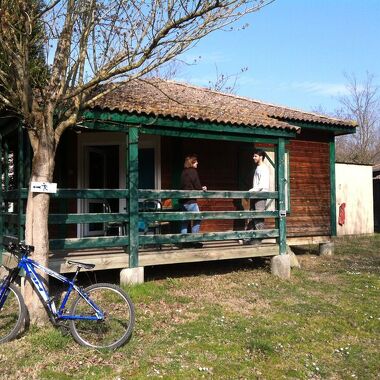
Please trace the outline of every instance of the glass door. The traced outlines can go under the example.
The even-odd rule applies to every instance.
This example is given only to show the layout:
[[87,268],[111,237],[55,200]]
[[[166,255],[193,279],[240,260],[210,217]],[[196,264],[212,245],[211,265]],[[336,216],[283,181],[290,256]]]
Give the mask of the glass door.
[[[85,146],[85,172],[85,188],[92,189],[112,189],[119,188],[119,146],[115,145],[110,145],[106,146]],[[84,203],[84,213],[90,213],[119,212],[119,203],[118,199],[86,199]],[[97,236],[105,234],[105,227],[104,223],[89,223],[84,225],[84,236]],[[111,210],[105,210],[105,202],[110,206]]]

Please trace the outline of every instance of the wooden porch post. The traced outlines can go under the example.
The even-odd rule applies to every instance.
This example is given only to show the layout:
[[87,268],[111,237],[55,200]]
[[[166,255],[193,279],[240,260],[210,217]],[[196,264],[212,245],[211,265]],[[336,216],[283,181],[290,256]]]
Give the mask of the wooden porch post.
[[285,183],[286,180],[285,175],[285,142],[284,138],[279,138],[276,152],[277,174],[278,203],[279,219],[278,218],[279,238],[279,251],[280,255],[286,254],[286,218]]
[[331,236],[337,236],[336,215],[336,186],[335,163],[335,144],[334,137],[332,137],[332,142],[331,140],[329,144],[330,168],[330,222],[331,226],[330,230],[331,232]]
[[24,167],[24,186],[28,189],[29,185],[31,174],[31,145],[27,134],[25,134],[25,148]]
[[[3,171],[2,173],[3,157],[3,145],[2,136],[0,133],[0,243],[4,242],[3,241],[4,232],[3,229],[4,225],[3,221],[4,215],[3,215],[5,211],[3,203],[3,184],[2,177]],[[0,263],[1,261],[1,252],[2,250],[0,248]],[[6,163],[4,160],[4,165],[6,165]]]
[[[4,134],[3,141],[3,145],[4,165],[4,191],[9,191],[9,148],[8,144],[7,139]],[[7,228],[5,223],[4,222],[5,218],[3,216],[3,232],[2,230],[3,235],[9,233],[9,225]],[[8,202],[5,202],[3,212],[8,212],[8,208],[9,204]]]
[[24,230],[22,227],[23,205],[24,203],[22,199],[22,190],[24,182],[24,136],[23,129],[20,123],[18,126],[18,166],[17,170],[18,174],[17,176],[18,198],[18,237],[19,241],[24,240]]
[[5,164],[4,171],[4,190],[7,191],[9,190],[9,148],[6,139],[4,139],[4,160]]
[[129,268],[135,268],[139,266],[139,256],[138,258],[139,248],[138,223],[138,127],[130,127],[128,131],[127,142],[127,161],[128,179],[129,197],[128,201],[129,223]]

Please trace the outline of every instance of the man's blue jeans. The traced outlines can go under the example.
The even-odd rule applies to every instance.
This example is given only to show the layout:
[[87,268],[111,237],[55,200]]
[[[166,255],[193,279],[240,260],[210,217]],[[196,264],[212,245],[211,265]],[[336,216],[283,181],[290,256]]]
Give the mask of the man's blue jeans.
[[[187,203],[182,205],[182,207],[183,211],[194,212],[198,212],[200,211],[197,203],[193,202],[195,203]],[[193,223],[191,231],[193,233],[199,233],[201,221],[199,220],[193,220]],[[188,227],[189,221],[182,221],[181,226],[181,234],[184,234],[188,232]]]

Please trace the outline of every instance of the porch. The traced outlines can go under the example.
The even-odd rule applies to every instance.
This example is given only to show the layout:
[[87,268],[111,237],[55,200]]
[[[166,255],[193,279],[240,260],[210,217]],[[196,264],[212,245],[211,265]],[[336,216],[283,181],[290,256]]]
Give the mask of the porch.
[[[60,272],[70,272],[76,269],[67,264],[68,258],[95,264],[97,270],[141,267],[155,265],[264,256],[274,256],[286,251],[285,234],[280,234],[279,211],[260,212],[247,210],[227,211],[203,211],[196,213],[179,211],[172,208],[150,211],[137,208],[135,212],[112,213],[108,212],[96,213],[72,213],[62,214],[50,213],[49,218],[49,225],[57,225],[63,238],[50,239],[50,248],[49,267]],[[198,199],[224,199],[237,200],[257,198],[278,200],[278,192],[206,191],[150,190],[138,190],[136,205],[145,200],[160,199],[169,199],[173,202],[182,198],[196,197]],[[13,212],[3,213],[3,241],[16,241],[23,238],[25,214],[18,212],[25,203],[28,191],[25,187],[20,190],[10,190],[2,193],[6,205],[12,204]],[[51,195],[52,201],[57,200],[62,205],[70,199],[122,199],[130,205],[130,191],[126,189],[61,189]],[[208,220],[230,220],[236,223],[236,229],[228,231],[206,232],[195,234],[178,234],[178,223],[195,219]],[[77,226],[81,224],[100,224],[106,225],[111,222],[113,227],[123,227],[114,229],[113,233],[102,236],[67,238],[67,229],[69,225]],[[245,230],[246,221],[253,218],[265,218],[273,221],[273,228],[257,231]],[[203,242],[203,248],[177,248],[180,243]],[[261,245],[247,246],[241,244],[241,239],[261,239]],[[138,226],[143,221],[147,226],[146,231],[139,231]],[[161,222],[166,226],[166,230],[156,228]]]
[[[274,242],[263,243],[259,246],[254,247],[246,245],[241,245],[237,240],[228,240],[219,242],[205,242],[202,249],[190,248],[179,249],[176,245],[170,244],[164,244],[159,250],[154,247],[148,248],[144,248],[139,251],[139,265],[144,267],[160,265],[212,261],[270,256],[278,255],[278,245]],[[75,271],[75,267],[67,264],[67,259],[96,264],[96,270],[130,268],[129,257],[123,249],[117,247],[111,248],[96,249],[57,251],[52,254],[49,260],[49,266],[54,270],[63,273],[67,273]]]

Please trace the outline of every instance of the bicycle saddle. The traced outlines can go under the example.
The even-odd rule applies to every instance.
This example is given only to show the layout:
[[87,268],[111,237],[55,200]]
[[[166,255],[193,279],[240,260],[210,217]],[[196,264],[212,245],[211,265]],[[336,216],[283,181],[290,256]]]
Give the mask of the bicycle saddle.
[[86,269],[93,269],[95,266],[95,264],[91,264],[79,262],[71,260],[67,260],[68,265],[69,264],[73,264],[76,265],[81,268]]

